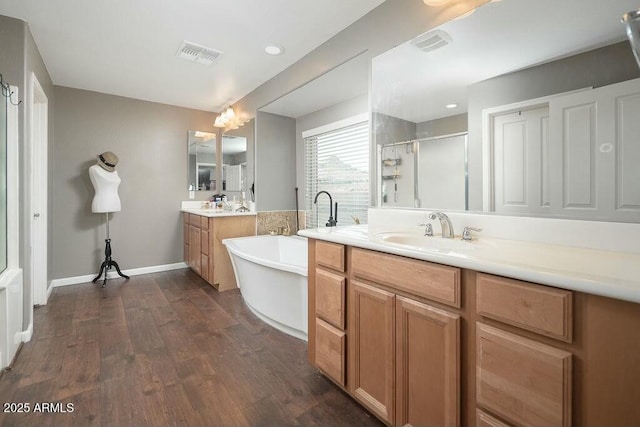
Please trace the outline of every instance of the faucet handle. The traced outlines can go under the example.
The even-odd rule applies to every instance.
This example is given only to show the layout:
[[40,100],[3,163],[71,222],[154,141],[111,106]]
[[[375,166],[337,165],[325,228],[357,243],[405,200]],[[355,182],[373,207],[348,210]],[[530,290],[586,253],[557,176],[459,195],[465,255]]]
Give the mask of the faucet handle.
[[483,230],[481,229],[475,228],[467,226],[465,226],[462,233],[462,240],[469,241],[471,241],[473,238],[471,231],[480,232]]
[[423,227],[422,226],[426,227],[425,230],[424,236],[433,236],[433,231],[432,224],[430,223],[424,223],[422,224],[418,224],[419,227]]

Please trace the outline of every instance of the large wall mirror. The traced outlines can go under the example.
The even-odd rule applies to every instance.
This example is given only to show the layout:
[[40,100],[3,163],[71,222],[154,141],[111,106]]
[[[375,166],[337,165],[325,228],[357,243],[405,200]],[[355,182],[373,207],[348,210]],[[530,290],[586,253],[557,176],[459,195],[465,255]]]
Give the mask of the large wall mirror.
[[190,191],[209,191],[234,197],[250,199],[250,193],[254,179],[254,121],[253,119],[234,129],[225,129],[220,138],[215,130],[211,131],[188,130],[188,187]]
[[470,15],[453,20],[381,55],[372,60],[372,106],[374,147],[377,151],[375,206],[478,211],[502,214],[630,222],[640,222],[640,94],[640,69],[635,61],[621,21],[621,15],[640,6],[637,0],[604,1],[600,0],[508,0],[484,4]]

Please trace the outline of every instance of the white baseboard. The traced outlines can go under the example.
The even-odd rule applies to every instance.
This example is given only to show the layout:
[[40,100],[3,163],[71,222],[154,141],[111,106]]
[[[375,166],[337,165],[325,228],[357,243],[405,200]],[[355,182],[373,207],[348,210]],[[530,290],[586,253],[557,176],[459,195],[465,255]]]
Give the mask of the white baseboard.
[[31,340],[33,333],[33,323],[32,321],[27,329],[27,330],[17,333],[15,337],[14,338],[14,343],[16,344],[20,342],[28,342]]
[[[125,275],[132,276],[152,273],[188,268],[187,264],[183,262],[178,263],[136,268],[122,271]],[[56,287],[71,285],[90,282],[95,278],[96,274],[89,275],[85,275],[51,280],[51,288]],[[111,270],[108,275],[108,279],[119,278],[120,276],[116,273],[118,272]]]

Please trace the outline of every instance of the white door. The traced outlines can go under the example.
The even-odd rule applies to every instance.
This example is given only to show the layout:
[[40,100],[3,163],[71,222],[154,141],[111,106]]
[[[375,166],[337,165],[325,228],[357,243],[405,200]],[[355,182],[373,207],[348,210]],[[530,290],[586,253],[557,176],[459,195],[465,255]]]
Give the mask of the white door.
[[589,218],[597,217],[605,220],[640,221],[640,114],[640,79],[628,81],[574,94],[559,97],[550,101],[550,135],[552,135],[550,157],[554,163],[551,167],[554,192],[551,202],[555,212],[567,213],[574,217],[582,215]]
[[30,267],[33,301],[34,305],[45,305],[50,291],[47,281],[47,201],[48,173],[47,167],[48,151],[48,100],[34,73],[31,73],[31,139],[30,143],[31,147],[30,154],[31,159],[30,188],[31,222],[31,263]]
[[509,213],[529,213],[543,211],[549,204],[549,187],[547,153],[549,108],[545,106],[533,109],[517,111],[494,116],[493,121],[493,135],[494,197],[493,204],[496,212]]

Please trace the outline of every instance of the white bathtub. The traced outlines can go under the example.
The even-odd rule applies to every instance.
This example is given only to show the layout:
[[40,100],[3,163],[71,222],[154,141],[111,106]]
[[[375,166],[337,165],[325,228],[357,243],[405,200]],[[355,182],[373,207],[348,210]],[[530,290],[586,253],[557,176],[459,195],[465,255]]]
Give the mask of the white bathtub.
[[245,303],[255,315],[268,324],[286,333],[307,341],[307,302],[308,298],[307,281],[307,239],[299,236],[252,236],[247,237],[224,239],[223,243],[229,252],[237,282]]

